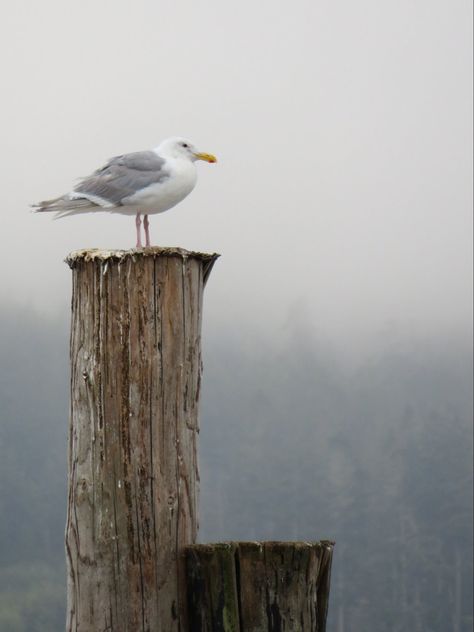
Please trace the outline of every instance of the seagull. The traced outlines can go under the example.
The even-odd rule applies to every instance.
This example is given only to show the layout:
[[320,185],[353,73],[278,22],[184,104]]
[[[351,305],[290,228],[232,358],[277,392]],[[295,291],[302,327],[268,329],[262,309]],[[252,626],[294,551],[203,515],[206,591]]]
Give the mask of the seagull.
[[199,152],[191,142],[178,136],[163,141],[158,147],[152,150],[133,152],[113,157],[102,167],[81,181],[71,192],[57,198],[33,205],[36,212],[57,212],[56,219],[77,214],[102,211],[135,216],[136,234],[136,248],[142,248],[141,232],[142,216],[145,235],[145,247],[150,247],[149,215],[161,213],[173,207],[185,198],[194,189],[197,179],[196,161],[201,160],[214,164],[217,160],[212,154]]

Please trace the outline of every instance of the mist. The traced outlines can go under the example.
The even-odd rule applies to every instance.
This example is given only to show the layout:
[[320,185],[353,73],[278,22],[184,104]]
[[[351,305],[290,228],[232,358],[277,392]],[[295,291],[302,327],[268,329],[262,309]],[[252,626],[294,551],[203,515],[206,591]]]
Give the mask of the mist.
[[446,0],[335,2],[244,0],[237,5],[207,0],[203,2],[83,2],[79,5],[48,0],[38,4],[5,3],[1,10],[2,79],[4,91],[1,165],[5,236],[0,254],[0,296],[52,315],[65,308],[69,291],[69,271],[59,263],[71,250],[91,247],[128,248],[135,244],[133,218],[101,214],[52,221],[50,216],[30,214],[28,205],[63,193],[113,155],[154,147],[169,135],[187,136],[201,149],[218,155],[217,165],[200,164],[198,188],[180,206],[150,220],[153,244],[222,253],[207,294],[207,310],[219,320],[278,333],[303,308],[317,335],[342,349],[361,350],[394,330],[405,337],[466,335],[472,319],[472,2]]

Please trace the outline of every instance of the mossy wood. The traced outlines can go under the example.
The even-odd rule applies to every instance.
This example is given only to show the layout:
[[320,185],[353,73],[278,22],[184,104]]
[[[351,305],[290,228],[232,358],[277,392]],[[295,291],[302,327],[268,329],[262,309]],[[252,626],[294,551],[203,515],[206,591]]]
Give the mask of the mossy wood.
[[68,572],[67,601],[67,630],[90,632],[177,632],[187,629],[183,546],[195,542],[197,531],[197,495],[199,478],[197,460],[198,406],[201,372],[200,330],[203,286],[217,256],[172,249],[152,248],[134,251],[80,251],[67,257],[73,272],[71,343],[71,402],[69,448],[68,505],[66,540]]
[[301,542],[238,542],[194,545],[186,548],[189,614],[189,631],[195,632],[325,632],[328,606],[333,543],[328,541],[311,543]]

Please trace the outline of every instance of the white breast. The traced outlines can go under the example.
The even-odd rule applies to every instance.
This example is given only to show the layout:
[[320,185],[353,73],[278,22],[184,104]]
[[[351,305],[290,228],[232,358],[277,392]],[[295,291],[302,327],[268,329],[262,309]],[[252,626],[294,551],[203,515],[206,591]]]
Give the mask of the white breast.
[[[171,208],[181,201],[192,191],[195,186],[197,178],[197,172],[194,164],[187,159],[169,159],[170,177],[162,182],[154,184],[140,191],[123,201],[122,213],[127,206],[131,212],[138,210],[145,214],[154,214],[161,213]],[[120,207],[115,210],[120,213]]]

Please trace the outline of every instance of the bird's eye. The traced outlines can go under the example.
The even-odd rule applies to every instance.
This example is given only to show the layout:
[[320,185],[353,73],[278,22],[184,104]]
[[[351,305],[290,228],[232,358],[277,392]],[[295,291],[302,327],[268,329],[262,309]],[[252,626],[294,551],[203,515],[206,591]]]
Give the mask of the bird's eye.
[[184,148],[188,148],[190,146],[186,143],[182,143],[182,145]]

